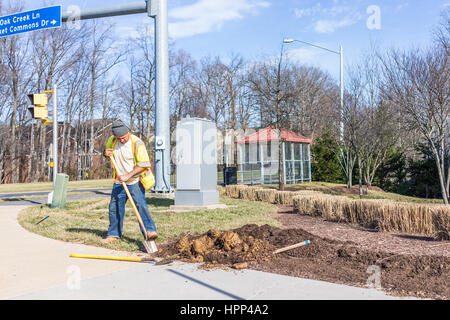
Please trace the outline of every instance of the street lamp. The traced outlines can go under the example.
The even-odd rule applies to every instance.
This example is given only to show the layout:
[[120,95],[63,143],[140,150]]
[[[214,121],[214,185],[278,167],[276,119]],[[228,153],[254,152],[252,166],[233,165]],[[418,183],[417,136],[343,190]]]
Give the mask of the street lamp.
[[304,41],[293,39],[285,39],[284,38],[283,43],[287,43],[298,42],[306,44],[340,55],[340,105],[341,109],[340,130],[340,140],[343,141],[344,128],[343,121],[343,92],[344,94],[343,87],[343,48],[341,44],[340,49],[340,51],[336,51],[323,47]]

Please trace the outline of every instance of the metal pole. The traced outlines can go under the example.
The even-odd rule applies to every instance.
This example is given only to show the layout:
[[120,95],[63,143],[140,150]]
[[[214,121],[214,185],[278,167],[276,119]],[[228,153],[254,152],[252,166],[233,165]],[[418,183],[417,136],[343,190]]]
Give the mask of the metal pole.
[[67,11],[62,13],[62,22],[67,22],[71,19],[76,20],[83,20],[124,15],[140,13],[147,13],[147,1],[141,1],[137,2],[115,5],[104,7],[89,9],[85,9],[80,11],[79,15],[71,11]]
[[344,106],[343,108],[344,98],[343,79],[343,48],[341,44],[340,49],[340,106],[341,110],[340,115],[340,138],[341,142],[343,141],[344,133],[344,126],[343,122],[344,112]]
[[294,149],[295,147],[294,142],[291,142],[291,174],[293,180],[293,184],[297,183],[296,182],[295,175],[295,158]]
[[243,153],[242,148],[243,150],[243,144],[239,144],[239,148],[240,168],[240,176],[241,184],[244,184],[244,180],[243,161]]
[[285,154],[285,142],[282,142],[282,159],[279,159],[279,161],[282,161],[283,171],[283,177],[285,185],[287,183],[286,178],[286,162],[285,157],[286,159]]
[[57,172],[58,170],[58,142],[57,121],[57,86],[58,85],[54,84],[53,89],[53,96],[52,94],[53,102],[52,101],[53,109],[53,186],[55,186]]
[[310,183],[312,181],[311,172],[311,157],[310,148],[310,144],[307,144],[307,148],[308,160],[308,175]]
[[304,165],[303,148],[304,144],[302,143],[300,143],[300,160],[300,174],[302,184],[304,181],[304,168],[303,163]]
[[[172,192],[169,181],[170,159],[170,135],[169,100],[169,72],[168,49],[168,28],[167,5],[167,0],[151,0],[148,15],[155,18],[155,46],[156,68],[156,99],[155,144],[155,181],[154,192]],[[158,138],[164,140],[165,144],[165,149],[156,150],[156,145]]]
[[261,184],[264,184],[264,163],[263,150],[263,146],[261,142],[259,142],[260,160],[260,176]]

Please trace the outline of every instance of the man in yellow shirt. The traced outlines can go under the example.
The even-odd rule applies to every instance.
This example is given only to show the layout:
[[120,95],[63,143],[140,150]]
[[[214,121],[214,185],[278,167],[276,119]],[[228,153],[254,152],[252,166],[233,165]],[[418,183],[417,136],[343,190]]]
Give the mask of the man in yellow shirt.
[[113,136],[108,139],[104,153],[105,157],[113,156],[117,166],[118,177],[114,171],[114,184],[111,195],[111,200],[109,206],[109,218],[110,224],[108,230],[107,237],[101,241],[108,244],[122,237],[123,222],[125,211],[125,205],[128,199],[122,183],[125,182],[134,201],[144,224],[146,230],[140,230],[149,241],[157,238],[156,227],[148,208],[145,197],[145,191],[151,188],[154,184],[154,177],[150,169],[151,165],[145,145],[139,138],[131,134],[126,126],[120,121],[114,121],[112,125]]

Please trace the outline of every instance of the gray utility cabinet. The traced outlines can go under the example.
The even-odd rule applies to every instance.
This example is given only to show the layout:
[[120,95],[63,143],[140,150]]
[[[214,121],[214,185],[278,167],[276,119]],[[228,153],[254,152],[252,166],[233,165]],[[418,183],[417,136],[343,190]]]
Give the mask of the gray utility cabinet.
[[209,120],[198,118],[191,118],[188,116],[177,122],[176,133],[176,181],[175,206],[196,206],[213,205],[219,203],[219,194],[217,190],[217,133],[215,123]]

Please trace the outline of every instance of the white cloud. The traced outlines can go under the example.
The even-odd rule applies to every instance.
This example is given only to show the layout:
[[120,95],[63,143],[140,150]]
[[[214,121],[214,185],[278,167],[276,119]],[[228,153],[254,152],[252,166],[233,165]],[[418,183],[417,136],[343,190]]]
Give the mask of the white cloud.
[[258,14],[258,9],[267,7],[271,5],[268,1],[252,0],[199,0],[196,3],[175,8],[169,11],[168,16],[172,20],[169,24],[169,34],[171,38],[179,38],[192,36],[198,34],[206,33],[220,30],[225,22],[235,20],[243,19],[246,14]]
[[343,27],[352,25],[358,22],[360,18],[356,17],[345,17],[344,19],[340,20],[320,20],[315,23],[314,30],[319,33],[331,33],[335,31],[337,29]]

